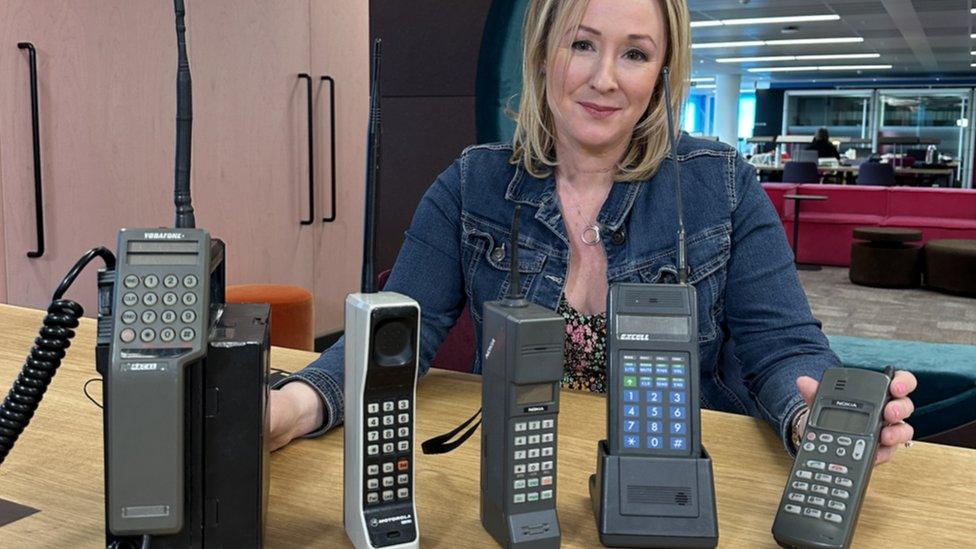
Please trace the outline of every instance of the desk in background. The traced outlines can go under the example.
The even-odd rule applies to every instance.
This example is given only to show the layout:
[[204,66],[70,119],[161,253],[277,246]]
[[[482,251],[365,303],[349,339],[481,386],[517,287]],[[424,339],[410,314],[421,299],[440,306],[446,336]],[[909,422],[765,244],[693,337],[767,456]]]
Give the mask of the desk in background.
[[[3,547],[103,547],[102,413],[81,393],[84,382],[94,376],[94,321],[85,319],[37,414],[0,469],[0,498],[37,508],[42,511],[0,528]],[[911,450],[900,450],[894,462],[878,468],[873,476],[854,540],[854,547],[970,547],[976,521],[976,451],[917,442]],[[780,441],[763,421],[731,414],[702,411],[703,442],[713,457],[720,528],[719,547],[776,548],[770,529],[791,463]],[[267,515],[267,547],[349,547],[342,519],[342,428],[317,439],[297,441],[272,455],[270,504]],[[498,547],[481,526],[479,516],[479,438],[475,437],[449,455],[416,457],[418,519],[423,547]],[[605,436],[606,402],[601,395],[563,391],[559,421],[558,507],[564,547],[599,547],[586,482],[595,467],[596,441]],[[417,442],[453,428],[480,406],[480,376],[433,370],[419,385],[417,405]],[[5,389],[16,376],[40,325],[43,312],[0,305],[0,381]],[[309,352],[273,348],[272,366],[287,370],[299,369],[317,355]],[[93,394],[101,395],[97,384],[92,384]]]
[[[955,167],[937,168],[896,167],[894,170],[896,176],[912,177],[927,176],[937,176],[945,178],[948,187],[953,185],[955,178]],[[841,180],[843,184],[847,184],[849,180],[853,183],[853,178],[856,178],[859,171],[859,166],[840,166],[818,166],[818,171],[821,175],[833,173],[840,174],[843,176]],[[765,165],[761,164],[754,166],[760,175],[767,174],[782,174],[784,170],[783,164],[778,166],[774,165]]]

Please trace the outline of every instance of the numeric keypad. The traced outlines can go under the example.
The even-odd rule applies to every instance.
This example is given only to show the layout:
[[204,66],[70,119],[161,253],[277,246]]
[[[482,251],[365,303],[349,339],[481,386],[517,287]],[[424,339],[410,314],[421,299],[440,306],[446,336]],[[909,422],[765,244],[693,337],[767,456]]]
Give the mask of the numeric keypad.
[[413,489],[411,480],[412,449],[411,398],[387,398],[383,400],[365,403],[366,430],[364,470],[365,474],[364,498],[367,505],[372,505],[409,500]]

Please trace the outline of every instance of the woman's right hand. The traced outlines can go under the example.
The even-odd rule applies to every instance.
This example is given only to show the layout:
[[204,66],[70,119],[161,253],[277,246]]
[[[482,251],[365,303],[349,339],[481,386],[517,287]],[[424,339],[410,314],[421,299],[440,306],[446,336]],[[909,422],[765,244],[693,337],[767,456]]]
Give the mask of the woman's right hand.
[[274,451],[286,445],[295,438],[302,436],[316,429],[322,425],[324,414],[324,408],[318,393],[309,385],[301,381],[295,381],[285,385],[280,389],[270,391],[269,400],[269,440],[270,450]]

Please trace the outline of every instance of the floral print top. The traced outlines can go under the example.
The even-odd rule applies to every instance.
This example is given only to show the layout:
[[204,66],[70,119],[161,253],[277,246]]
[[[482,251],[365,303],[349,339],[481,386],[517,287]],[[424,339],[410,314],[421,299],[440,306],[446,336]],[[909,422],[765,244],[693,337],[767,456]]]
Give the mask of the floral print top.
[[582,315],[571,306],[563,295],[560,300],[557,311],[566,321],[566,332],[564,374],[561,383],[562,387],[601,393],[606,393],[606,314]]

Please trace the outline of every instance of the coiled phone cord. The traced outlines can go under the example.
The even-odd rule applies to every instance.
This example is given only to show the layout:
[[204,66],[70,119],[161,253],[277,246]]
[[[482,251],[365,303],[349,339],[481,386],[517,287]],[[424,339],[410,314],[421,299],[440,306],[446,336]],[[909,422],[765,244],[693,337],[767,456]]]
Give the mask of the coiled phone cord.
[[65,277],[54,294],[41,328],[29,355],[0,408],[0,463],[1,465],[22,432],[28,425],[69,346],[84,310],[78,302],[61,298],[83,269],[96,257],[102,257],[108,270],[115,269],[115,256],[107,248],[98,247],[90,250],[75,264]]

